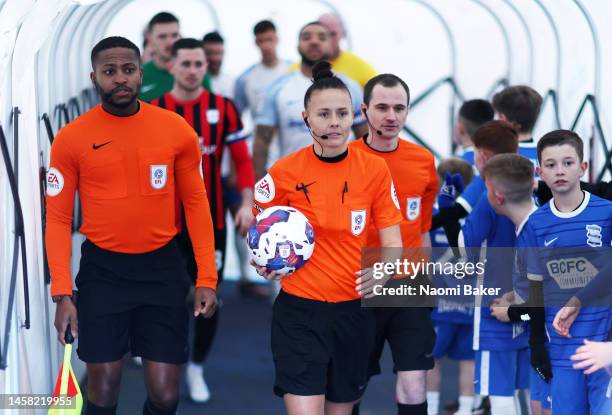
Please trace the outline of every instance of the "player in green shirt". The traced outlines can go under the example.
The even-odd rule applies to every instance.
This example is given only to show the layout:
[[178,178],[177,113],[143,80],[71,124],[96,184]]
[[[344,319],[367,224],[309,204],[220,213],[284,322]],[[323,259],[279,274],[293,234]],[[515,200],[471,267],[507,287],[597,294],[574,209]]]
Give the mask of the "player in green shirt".
[[[148,102],[168,92],[172,89],[174,82],[173,76],[167,70],[169,62],[171,58],[171,49],[174,42],[180,38],[179,27],[179,21],[173,14],[166,12],[160,12],[151,19],[148,25],[149,40],[153,49],[153,59],[143,65],[144,74],[139,98]],[[210,91],[209,76],[205,75],[202,86]]]

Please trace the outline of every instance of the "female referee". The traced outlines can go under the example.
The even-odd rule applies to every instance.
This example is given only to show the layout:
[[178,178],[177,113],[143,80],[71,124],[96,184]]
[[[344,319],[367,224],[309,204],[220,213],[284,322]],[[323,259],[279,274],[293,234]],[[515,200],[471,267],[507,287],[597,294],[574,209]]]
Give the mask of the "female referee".
[[[375,322],[369,309],[361,307],[360,298],[373,296],[373,286],[382,282],[373,278],[370,270],[361,270],[361,251],[366,245],[367,227],[373,225],[379,230],[382,247],[402,247],[399,225],[402,219],[390,173],[384,159],[347,146],[353,117],[350,93],[344,83],[331,72],[329,62],[318,62],[313,69],[313,82],[304,96],[304,122],[313,138],[313,144],[277,161],[255,187],[255,207],[257,211],[276,205],[289,205],[299,210],[308,218],[314,229],[316,242],[314,253],[305,265],[281,281],[282,289],[274,304],[271,337],[272,352],[275,364],[275,394],[283,397],[288,415],[350,415],[354,403],[361,398],[367,382],[369,356],[374,342]],[[265,267],[256,267],[258,273],[268,279],[280,279],[276,272],[266,272]]]

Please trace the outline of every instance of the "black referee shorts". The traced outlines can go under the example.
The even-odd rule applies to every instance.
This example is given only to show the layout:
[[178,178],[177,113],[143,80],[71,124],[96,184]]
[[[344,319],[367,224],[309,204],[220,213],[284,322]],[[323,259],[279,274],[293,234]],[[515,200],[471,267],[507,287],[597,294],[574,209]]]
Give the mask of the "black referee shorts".
[[186,363],[188,352],[188,329],[189,315],[185,301],[191,282],[185,271],[184,264],[174,241],[154,251],[142,254],[124,254],[105,250],[86,240],[81,247],[82,254],[79,271],[76,280],[78,291],[78,300],[77,304],[79,332],[77,353],[80,359],[88,363],[102,363],[120,360],[129,349],[133,355],[153,361],[176,364]]
[[374,337],[374,320],[371,310],[361,307],[360,300],[337,303],[329,303],[306,299],[294,296],[281,291],[274,304],[271,337],[272,352],[275,365],[275,378],[274,393],[281,398],[286,393],[303,396],[324,395],[328,401],[339,403],[351,402],[360,399],[367,385],[369,356],[371,355]]
[[436,337],[431,318],[431,308],[427,307],[377,307],[372,309],[376,323],[376,333],[374,350],[371,356],[369,375],[373,376],[381,373],[379,361],[383,352],[385,341],[389,342],[394,364],[394,372],[402,371],[428,370],[434,368],[434,359],[432,355]]

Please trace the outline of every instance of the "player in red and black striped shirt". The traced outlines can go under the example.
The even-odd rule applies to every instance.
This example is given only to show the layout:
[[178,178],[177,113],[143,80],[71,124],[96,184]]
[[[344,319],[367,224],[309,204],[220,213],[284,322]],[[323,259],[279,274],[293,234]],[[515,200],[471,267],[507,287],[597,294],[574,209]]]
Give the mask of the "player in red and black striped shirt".
[[[236,166],[238,184],[242,198],[242,205],[235,215],[234,221],[240,233],[244,235],[253,217],[251,210],[253,199],[254,175],[252,159],[249,154],[241,121],[233,102],[228,98],[208,92],[201,86],[202,80],[206,73],[206,63],[201,41],[186,38],[175,42],[172,49],[172,65],[171,72],[174,76],[174,85],[172,90],[159,98],[153,99],[151,103],[180,114],[196,131],[199,137],[202,156],[202,168],[205,185],[210,203],[215,233],[215,248],[218,276],[222,278],[225,259],[226,237],[225,209],[221,181],[221,161],[226,146]],[[202,365],[211,346],[218,320],[218,312],[209,320],[196,317],[194,345],[192,359],[187,369],[187,377],[191,396],[194,401],[203,402],[208,401],[209,395],[202,373]],[[197,275],[188,237],[184,231],[180,240],[186,254],[189,271],[192,275]]]

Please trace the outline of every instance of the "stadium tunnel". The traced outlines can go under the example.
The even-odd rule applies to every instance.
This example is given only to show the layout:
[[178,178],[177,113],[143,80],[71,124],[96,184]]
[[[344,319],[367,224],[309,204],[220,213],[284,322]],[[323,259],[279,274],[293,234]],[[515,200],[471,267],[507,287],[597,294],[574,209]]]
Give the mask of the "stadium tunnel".
[[[405,136],[428,146],[438,158],[451,155],[453,117],[462,99],[490,96],[502,87],[512,84],[530,84],[546,98],[534,137],[557,127],[574,129],[588,142],[586,156],[591,163],[590,180],[610,180],[612,136],[612,39],[612,3],[601,0],[377,0],[375,7],[371,1],[260,0],[256,1],[188,0],[177,2],[142,0],[70,1],[66,0],[0,0],[0,124],[4,135],[0,171],[0,361],[0,393],[50,393],[60,360],[60,350],[53,325],[54,308],[49,295],[49,278],[43,251],[44,227],[44,169],[48,166],[50,144],[57,130],[98,102],[89,80],[91,47],[107,35],[123,35],[142,46],[142,33],[148,19],[157,11],[167,10],[179,16],[182,35],[198,37],[215,28],[226,37],[225,70],[236,75],[258,59],[250,31],[255,21],[271,17],[277,24],[280,35],[279,56],[297,60],[296,41],[299,27],[329,10],[341,16],[347,32],[346,46],[371,62],[377,71],[397,73],[411,87],[412,103]],[[78,244],[74,244],[73,267],[78,263]],[[82,377],[85,368],[74,361],[77,374]],[[82,240],[75,230],[74,242]]]

